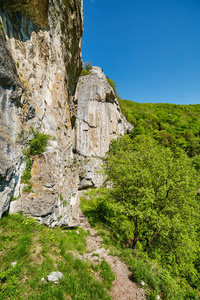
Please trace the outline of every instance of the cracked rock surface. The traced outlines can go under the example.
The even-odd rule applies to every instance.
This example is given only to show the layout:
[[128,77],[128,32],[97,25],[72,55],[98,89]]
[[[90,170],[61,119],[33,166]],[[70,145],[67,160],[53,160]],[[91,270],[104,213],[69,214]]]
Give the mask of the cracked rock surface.
[[74,130],[74,150],[80,155],[87,158],[87,162],[84,163],[83,166],[79,172],[80,183],[79,184],[79,189],[83,189],[89,187],[98,187],[102,185],[105,180],[105,177],[102,173],[101,166],[103,157],[108,150],[112,139],[117,139],[120,135],[124,135],[126,132],[131,130],[133,126],[128,122],[121,112],[120,107],[114,92],[101,68],[93,66],[88,75],[82,76],[79,79],[76,90],[75,97],[78,104],[76,122]]
[[[81,41],[83,29],[82,0],[6,0],[2,0],[0,4],[0,143],[0,217],[8,211],[15,213],[19,210],[32,215],[42,223],[52,227],[57,226],[74,226],[79,224],[77,209],[78,172],[70,167],[73,160],[72,145],[73,140],[72,125],[72,120],[76,114],[76,103],[74,103],[74,91],[82,67],[81,52]],[[25,168],[25,164],[23,152],[30,140],[30,131],[31,127],[51,136],[48,147],[44,153],[32,157],[31,181],[32,187],[30,192],[24,192],[21,177]]]

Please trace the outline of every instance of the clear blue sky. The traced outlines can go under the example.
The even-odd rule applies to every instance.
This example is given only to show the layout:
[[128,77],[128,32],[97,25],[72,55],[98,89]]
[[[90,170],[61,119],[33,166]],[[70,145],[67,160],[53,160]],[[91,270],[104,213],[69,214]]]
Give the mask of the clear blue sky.
[[122,99],[128,99],[137,102],[152,102],[184,104],[200,104],[200,0],[84,0],[84,27],[83,46],[82,50],[83,54],[83,61],[91,61],[93,65],[97,65],[104,69],[105,73],[116,82],[118,91]]

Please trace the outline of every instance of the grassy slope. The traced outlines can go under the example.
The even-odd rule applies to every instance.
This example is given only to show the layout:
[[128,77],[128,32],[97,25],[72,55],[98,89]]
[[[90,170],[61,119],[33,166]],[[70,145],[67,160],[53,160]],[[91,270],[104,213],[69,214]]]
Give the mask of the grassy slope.
[[[0,295],[0,299],[60,299],[111,299],[106,288],[111,287],[111,283],[105,273],[105,267],[103,263],[94,266],[90,263],[77,258],[77,254],[82,255],[86,249],[86,243],[84,237],[87,233],[83,230],[79,228],[77,234],[77,229],[62,230],[61,228],[50,229],[42,225],[38,225],[34,219],[17,215],[12,215],[3,218],[0,222]],[[46,280],[47,276],[53,271],[59,271],[64,274],[64,278],[57,285]],[[11,266],[11,262],[17,262],[16,266]],[[97,278],[97,272],[101,278],[101,283]],[[43,282],[40,279],[45,278]]]

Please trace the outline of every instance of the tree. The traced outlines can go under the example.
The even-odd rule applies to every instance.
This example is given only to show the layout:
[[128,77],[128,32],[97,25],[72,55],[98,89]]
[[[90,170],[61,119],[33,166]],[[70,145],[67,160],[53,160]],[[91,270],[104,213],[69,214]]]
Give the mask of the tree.
[[184,272],[185,275],[195,271],[192,264],[195,259],[198,248],[197,235],[196,231],[198,222],[199,207],[196,196],[199,185],[198,174],[192,165],[192,161],[183,151],[179,149],[172,152],[170,149],[157,144],[151,137],[141,135],[132,140],[128,136],[124,137],[119,141],[114,141],[110,150],[105,160],[107,165],[106,172],[108,176],[108,180],[113,183],[112,188],[103,190],[100,202],[105,220],[111,223],[127,240],[131,239],[133,248],[137,248],[138,242],[142,246],[143,250],[148,252],[152,257],[157,257],[168,266],[171,265],[175,273]]

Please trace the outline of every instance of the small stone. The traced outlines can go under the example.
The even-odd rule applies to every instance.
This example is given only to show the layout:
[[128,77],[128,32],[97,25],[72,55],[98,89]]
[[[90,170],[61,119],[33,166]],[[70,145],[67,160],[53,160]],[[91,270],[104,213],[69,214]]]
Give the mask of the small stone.
[[81,233],[77,230],[76,233],[79,234]]
[[13,262],[11,263],[12,267],[16,266],[17,262]]
[[141,280],[140,283],[141,286],[145,286],[145,282]]
[[58,272],[51,272],[47,277],[48,281],[55,282],[53,283],[58,283],[60,279],[64,277],[64,275],[60,272],[56,271]]

